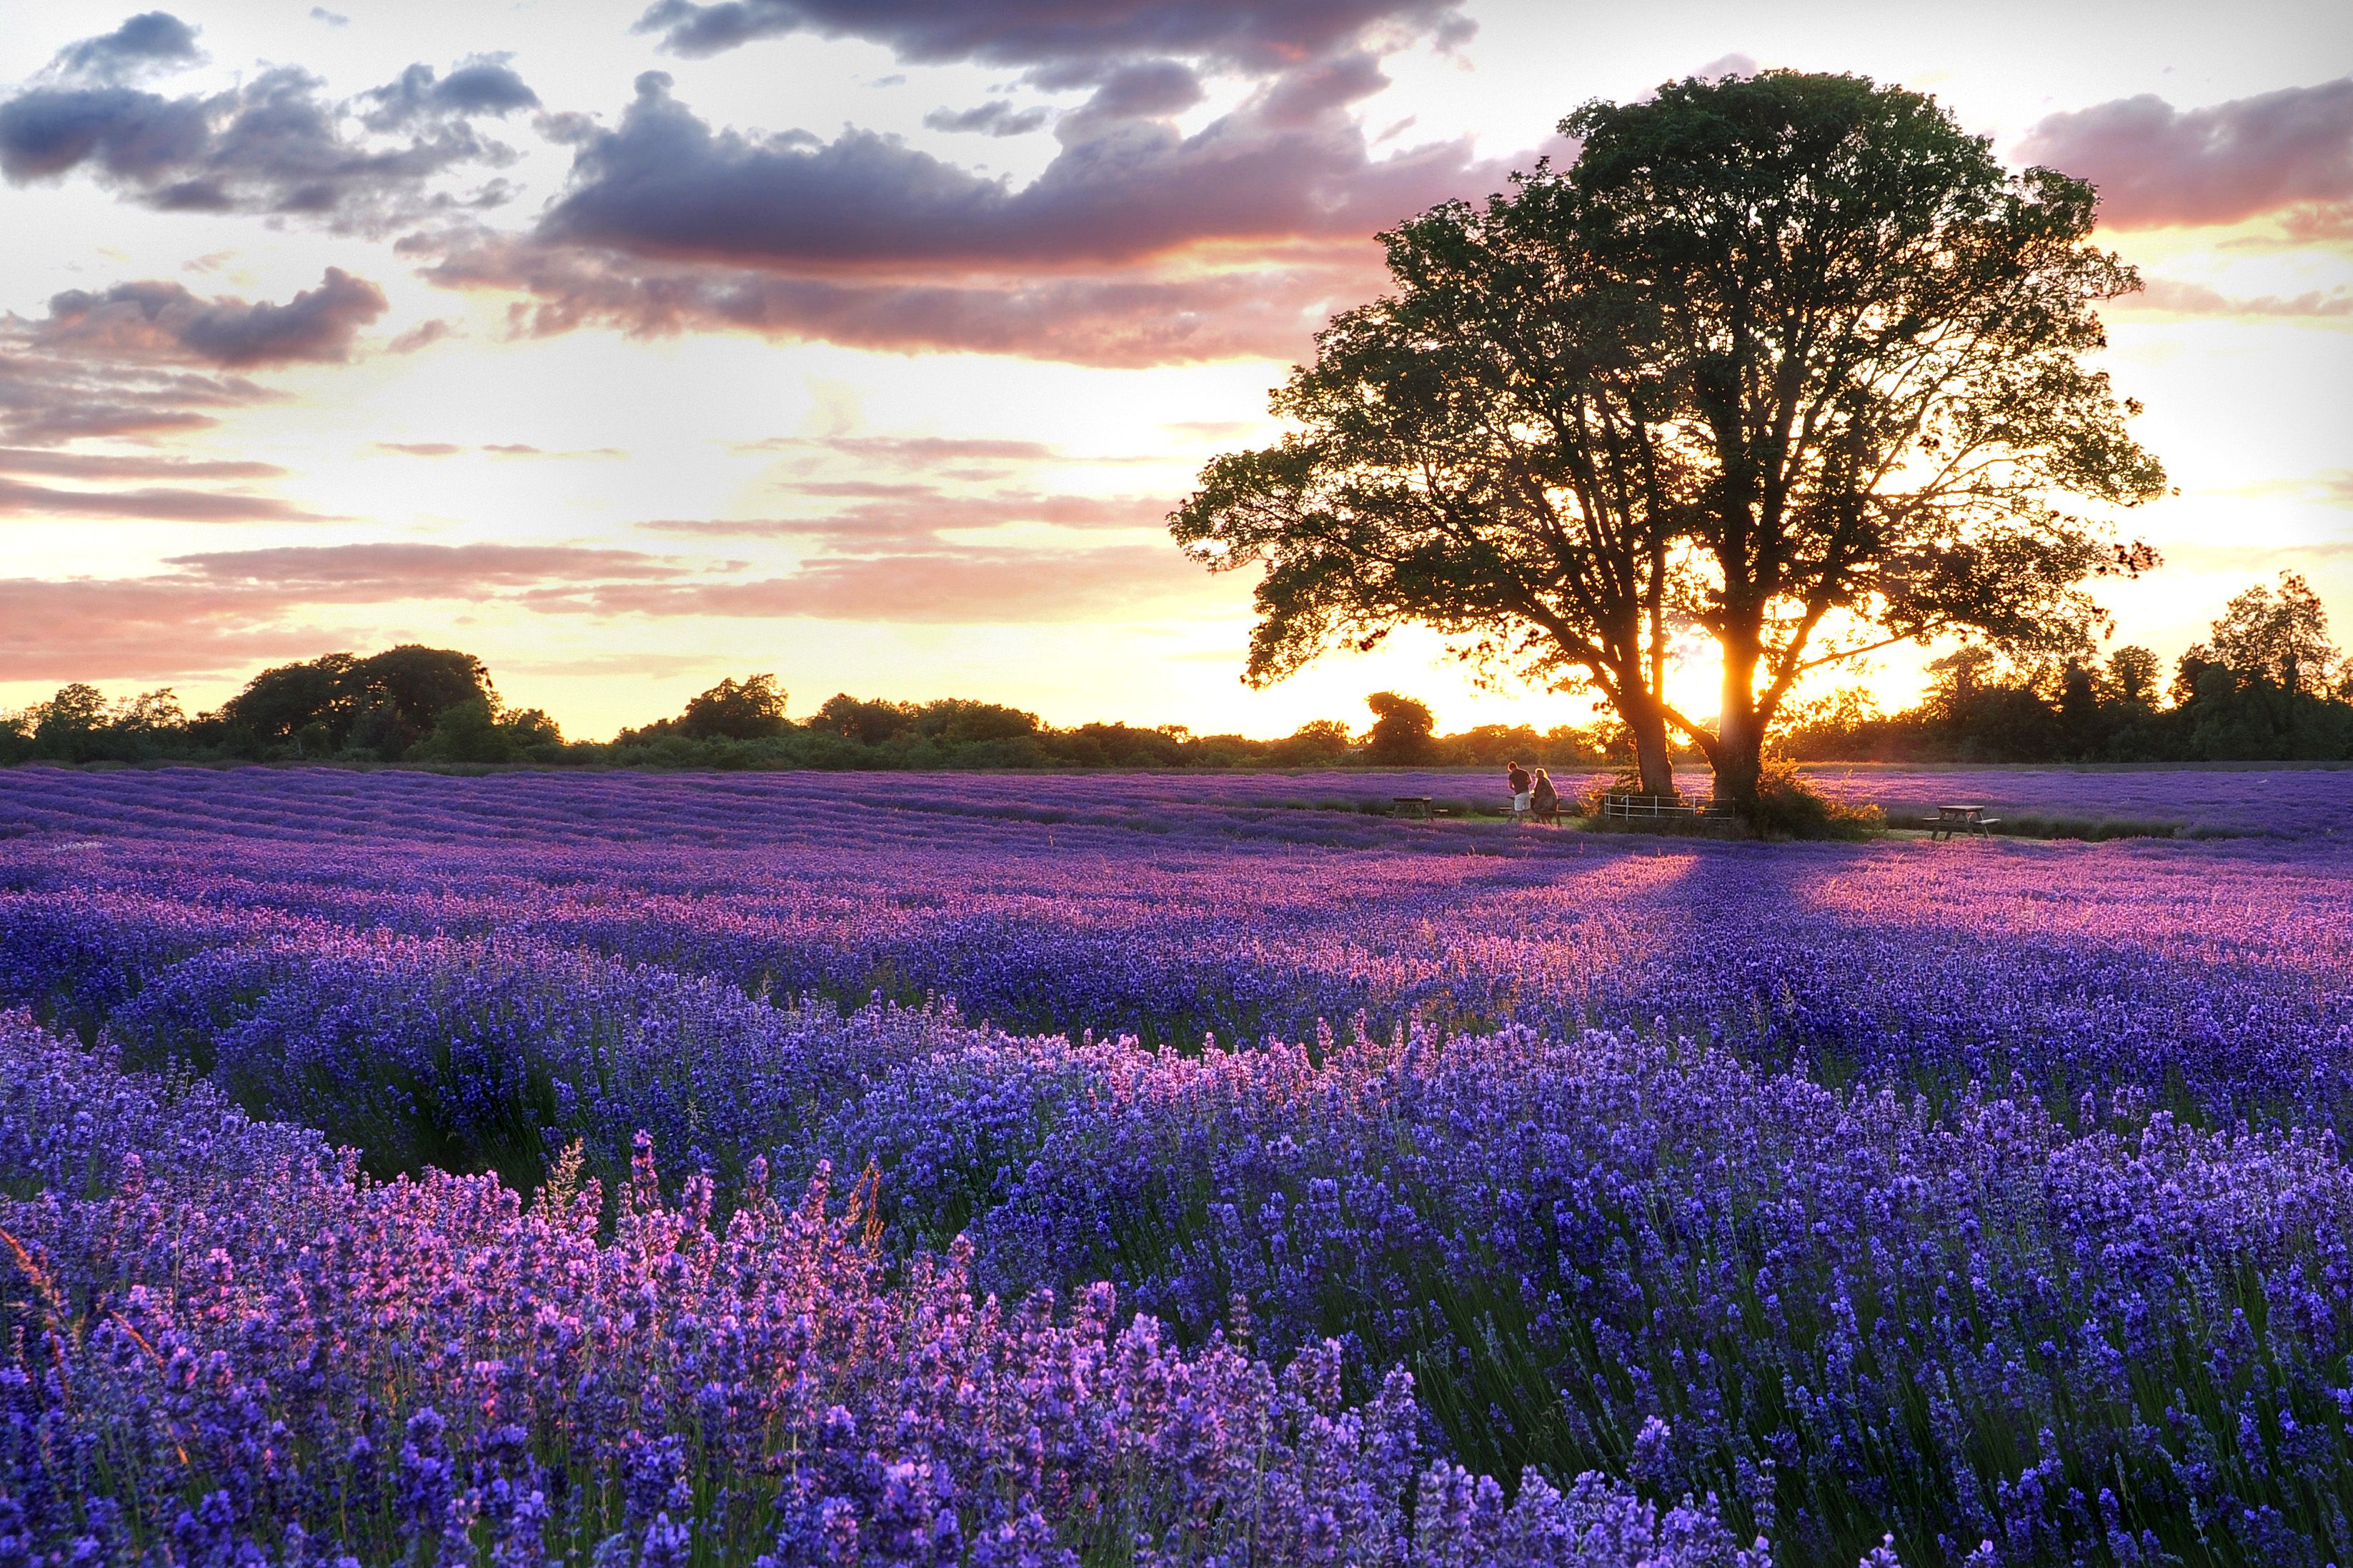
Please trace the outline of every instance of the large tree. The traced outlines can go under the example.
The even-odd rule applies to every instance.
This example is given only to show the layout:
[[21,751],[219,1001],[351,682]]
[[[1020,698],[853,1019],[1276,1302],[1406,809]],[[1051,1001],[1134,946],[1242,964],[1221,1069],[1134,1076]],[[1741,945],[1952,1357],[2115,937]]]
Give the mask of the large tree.
[[[2085,359],[2105,342],[2094,305],[2138,287],[2131,269],[2087,242],[2096,202],[2092,187],[2045,169],[2013,175],[1928,98],[1854,77],[1778,73],[1675,83],[1639,105],[1590,104],[1562,123],[1581,154],[1564,171],[1541,165],[1481,210],[1451,204],[1384,237],[1398,295],[1338,317],[1273,404],[1297,428],[1277,448],[1217,458],[1171,526],[1181,544],[1216,568],[1265,563],[1248,678],[1271,680],[1337,641],[1365,646],[1393,626],[1419,622],[1538,678],[1583,677],[1634,732],[1646,789],[1661,790],[1668,726],[1686,731],[1711,758],[1720,796],[1753,796],[1767,727],[1807,670],[1894,642],[1958,633],[2015,652],[2075,649],[2099,618],[2084,581],[2147,563],[2062,500],[2127,506],[2160,492],[2162,470],[2125,432],[2126,404]],[[1662,695],[1669,637],[1679,623],[1712,633],[1724,657],[1719,712],[1684,714]]]
[[1641,298],[1595,277],[1590,258],[1538,209],[1501,195],[1482,208],[1450,203],[1382,237],[1397,294],[1340,315],[1318,336],[1315,363],[1295,371],[1271,405],[1296,427],[1277,447],[1217,458],[1170,525],[1187,552],[1217,571],[1264,564],[1245,679],[1269,684],[1337,645],[1368,649],[1403,624],[1435,627],[1469,660],[1545,685],[1596,688],[1633,731],[1645,790],[1672,792],[1662,684],[1669,648],[1670,547],[1687,477],[1661,441],[1668,389],[1635,351],[1659,331]]
[[1715,764],[1718,795],[1752,795],[1766,730],[1806,670],[1896,642],[1958,633],[2014,652],[2080,649],[2102,616],[2083,588],[2087,577],[2143,568],[2154,557],[2066,510],[2072,498],[2126,507],[2161,493],[2163,470],[2125,431],[2131,405],[2085,360],[2105,344],[2095,305],[2139,288],[2134,270],[2090,244],[2097,197],[2090,184],[2040,167],[2013,174],[1929,98],[1849,75],[1767,74],[1670,84],[1644,103],[1588,105],[1561,126],[1583,145],[1575,165],[1539,192],[1602,272],[1654,304],[1661,333],[1643,352],[1678,388],[1672,440],[1705,475],[1686,537],[1694,550],[1677,585],[1685,609],[1721,646],[1721,699],[1714,724],[1678,719]]

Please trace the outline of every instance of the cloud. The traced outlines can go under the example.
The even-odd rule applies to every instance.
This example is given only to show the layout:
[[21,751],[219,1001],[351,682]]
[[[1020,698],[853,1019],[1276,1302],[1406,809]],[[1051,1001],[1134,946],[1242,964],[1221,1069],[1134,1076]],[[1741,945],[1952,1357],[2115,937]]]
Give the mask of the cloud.
[[[1364,100],[1388,86],[1383,54],[1467,27],[1449,0],[1323,0],[1278,7],[1221,0],[1109,0],[1082,8],[1022,0],[923,0],[883,8],[834,0],[756,0],[710,5],[664,0],[640,24],[689,55],[791,32],[869,38],[908,58],[1018,65],[1031,87],[1092,94],[1052,121],[1057,154],[1029,181],[994,178],[874,131],[749,132],[706,121],[676,98],[668,73],[646,72],[616,123],[572,122],[573,163],[565,184],[528,235],[456,219],[400,242],[432,282],[509,295],[509,331],[522,336],[606,327],[638,335],[731,331],[897,352],[979,352],[1116,367],[1303,355],[1323,320],[1387,282],[1371,235],[1438,202],[1504,189],[1514,161],[1479,158],[1472,138],[1377,150],[1359,117]],[[928,116],[933,129],[1006,134],[1044,124],[1046,111],[999,100]],[[1177,121],[1204,101],[1206,75],[1247,76],[1241,102],[1197,127]]]
[[936,109],[926,113],[923,122],[927,128],[948,132],[979,132],[997,138],[1030,133],[1043,127],[1051,117],[1051,110],[1041,106],[1018,110],[1008,100],[992,100],[964,111]]
[[[350,107],[326,99],[322,80],[296,67],[274,67],[224,92],[168,97],[116,83],[39,82],[0,102],[0,174],[15,184],[60,179],[82,170],[127,197],[160,210],[245,213],[303,218],[339,231],[379,234],[430,215],[499,205],[512,193],[496,178],[466,195],[431,188],[439,176],[470,164],[496,168],[512,161],[512,150],[477,133],[471,117],[500,114],[536,98],[502,64],[476,60],[436,82],[429,68],[413,67],[402,79],[361,99],[406,134],[386,142],[353,133]],[[402,85],[423,73],[413,106]]]
[[1277,80],[1242,108],[1187,137],[1165,120],[1125,120],[1073,139],[1033,183],[1015,190],[874,132],[850,129],[828,143],[797,133],[757,138],[714,131],[671,97],[667,75],[646,72],[619,128],[596,135],[577,152],[569,187],[541,226],[540,238],[643,257],[805,272],[1069,270],[1147,260],[1216,242],[1359,238],[1447,195],[1500,187],[1507,170],[1473,162],[1468,138],[1371,160],[1361,127],[1338,111],[1364,82],[1352,64]]
[[403,354],[414,353],[453,335],[454,330],[447,321],[434,317],[396,335],[387,346],[391,352]]
[[75,453],[19,447],[0,449],[0,473],[31,474],[84,479],[175,478],[182,479],[252,479],[282,477],[288,470],[275,464],[248,460],[189,459],[146,454],[123,455]]
[[1347,48],[1372,33],[1429,35],[1449,44],[1468,37],[1473,26],[1450,0],[1313,0],[1306,4],[1269,5],[1261,0],[1092,0],[1082,5],[1057,0],[913,0],[881,6],[869,0],[657,0],[638,23],[638,31],[661,33],[665,48],[691,58],[716,54],[757,39],[804,32],[828,38],[852,37],[883,45],[904,61],[932,63],[965,61],[1026,66],[1123,61],[1145,56],[1198,57],[1232,68],[1266,72]]
[[153,11],[131,16],[112,32],[79,40],[60,51],[49,68],[54,75],[103,83],[114,83],[179,69],[201,61],[195,30],[166,12]]
[[446,442],[400,442],[378,441],[372,444],[377,450],[412,457],[438,458],[467,454],[479,454],[509,458],[524,457],[554,458],[612,458],[627,455],[618,447],[606,447],[552,452],[526,443],[493,443],[472,446]]
[[412,64],[395,81],[361,95],[360,101],[373,106],[361,115],[361,122],[372,131],[393,131],[418,123],[480,115],[497,117],[540,106],[540,98],[507,63],[509,55],[477,56],[454,68],[447,77],[438,77],[433,68],[422,63]]
[[733,445],[737,451],[809,449],[869,460],[897,468],[931,467],[966,462],[1029,462],[1056,460],[1061,454],[1045,443],[1026,440],[934,437],[828,436],[769,437]]
[[[0,472],[103,485],[142,480],[205,481],[276,478],[284,471],[266,462],[184,460],[166,454],[56,450],[90,440],[146,440],[205,428],[224,412],[269,401],[273,391],[235,372],[255,366],[346,359],[358,326],[383,313],[384,299],[373,284],[329,268],[320,286],[280,304],[196,296],[178,283],[149,280],[58,294],[40,319],[0,315]],[[322,515],[271,496],[176,483],[84,489],[0,478],[0,515],[212,522],[321,521]]]
[[279,500],[237,492],[158,487],[99,491],[69,490],[0,478],[0,517],[37,516],[199,522],[271,522],[323,521],[324,517]]
[[267,659],[311,654],[339,639],[283,622],[290,601],[168,577],[121,580],[0,578],[0,680],[168,679],[224,672]]
[[146,437],[202,428],[216,422],[216,412],[269,400],[269,390],[240,375],[211,374],[155,363],[151,356],[119,357],[100,343],[63,347],[44,333],[50,322],[0,316],[0,440],[21,446],[53,446],[94,437]]
[[271,658],[310,655],[349,637],[323,631],[314,612],[425,599],[484,601],[585,585],[655,582],[683,569],[634,551],[557,545],[447,545],[388,542],[202,552],[173,558],[166,572],[120,579],[0,579],[0,679],[172,679],[236,668]]
[[45,347],[94,351],[114,359],[195,362],[232,369],[298,363],[340,363],[347,361],[356,331],[385,314],[386,300],[378,286],[331,266],[317,289],[299,292],[284,305],[225,297],[205,300],[176,282],[129,281],[102,291],[68,290],[50,299],[48,318],[35,327],[35,339]]
[[307,14],[309,17],[331,27],[339,28],[349,26],[350,16],[331,11],[322,6],[313,5]]
[[938,543],[946,533],[982,531],[1026,522],[1071,530],[1159,529],[1171,507],[1168,498],[1153,496],[1104,497],[1024,492],[957,495],[921,484],[880,484],[851,481],[795,486],[796,492],[819,499],[864,499],[863,504],[794,517],[727,520],[660,520],[639,524],[646,530],[707,538],[805,539],[845,548]]
[[648,581],[681,576],[687,569],[676,563],[632,550],[565,545],[483,543],[459,545],[384,542],[319,546],[294,546],[193,553],[166,560],[187,579],[212,584],[237,584],[320,602],[384,602],[407,598],[491,596],[490,590],[520,587],[543,588],[552,581]]
[[2312,232],[2342,232],[2353,219],[2353,77],[2310,87],[2287,89],[2196,110],[2180,110],[2147,93],[2049,116],[2032,127],[2019,149],[2020,157],[2092,181],[2101,190],[2101,223],[2118,229],[2231,224],[2263,216],[2282,216]]
[[1198,598],[1203,581],[1199,572],[1165,547],[1139,545],[1082,550],[948,548],[894,554],[820,556],[790,575],[747,581],[618,584],[573,594],[525,595],[525,602],[601,613],[663,617],[792,618],[909,624],[987,625],[1081,621]]
[[2265,295],[2249,298],[2228,297],[2206,285],[2150,278],[2140,293],[2124,298],[2105,308],[2111,311],[2204,316],[2333,318],[2353,317],[2353,289],[2309,290],[2295,296]]
[[512,290],[529,297],[510,308],[514,331],[542,337],[587,327],[610,327],[639,337],[732,330],[895,352],[976,352],[1116,368],[1303,354],[1328,314],[1377,292],[1387,278],[1368,247],[1352,258],[1321,258],[1190,278],[1114,277],[923,284],[773,277],[747,269],[646,262],[591,251],[490,238],[452,251],[426,270],[428,278],[448,287]]
[[2353,468],[2339,468],[2291,478],[2270,479],[2211,491],[2207,493],[2241,497],[2311,500],[2332,506],[2353,507]]

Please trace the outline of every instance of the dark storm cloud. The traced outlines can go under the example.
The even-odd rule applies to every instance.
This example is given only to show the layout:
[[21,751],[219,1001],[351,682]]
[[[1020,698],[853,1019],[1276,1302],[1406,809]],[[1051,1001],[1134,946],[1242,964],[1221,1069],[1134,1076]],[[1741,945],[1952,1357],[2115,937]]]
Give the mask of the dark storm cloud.
[[993,100],[965,110],[937,109],[925,113],[923,123],[929,129],[951,132],[977,132],[999,138],[1028,133],[1040,129],[1050,117],[1050,110],[1041,106],[1018,110],[1008,100]]
[[51,298],[47,319],[34,325],[34,340],[47,348],[88,352],[111,358],[190,361],[232,369],[304,362],[347,361],[357,330],[383,316],[387,301],[375,284],[330,267],[318,288],[299,292],[284,304],[222,297],[206,300],[174,281],[140,281],[120,284],[101,292],[71,289]]
[[0,102],[0,174],[19,184],[86,172],[126,196],[162,210],[250,213],[305,217],[335,228],[375,234],[436,212],[498,205],[512,194],[496,179],[465,195],[428,188],[439,176],[469,165],[497,167],[512,161],[512,151],[478,133],[470,120],[533,104],[537,99],[502,63],[471,61],[442,79],[423,66],[361,100],[385,128],[405,132],[387,140],[354,133],[350,107],[327,99],[321,79],[295,67],[276,67],[223,92],[169,97],[116,83],[39,82]]
[[54,73],[101,82],[117,82],[153,73],[164,73],[197,63],[202,58],[195,29],[167,12],[154,11],[132,16],[112,32],[79,40],[61,50],[50,68]]
[[853,37],[882,45],[905,60],[930,63],[965,61],[1030,66],[1152,56],[1196,57],[1240,68],[1265,71],[1348,47],[1369,34],[1388,30],[1460,41],[1473,29],[1451,0],[1302,0],[1278,5],[1257,0],[912,0],[882,6],[867,0],[659,0],[640,18],[638,30],[660,33],[666,47],[691,58],[716,54],[759,38],[805,32],[826,38]]
[[2019,149],[2021,157],[2089,180],[2100,188],[2102,224],[2118,228],[2229,224],[2264,215],[2282,214],[2310,232],[2345,232],[2353,223],[2353,77],[2313,87],[2288,89],[2197,110],[2179,110],[2158,97],[2147,94],[2048,116],[2032,128]]

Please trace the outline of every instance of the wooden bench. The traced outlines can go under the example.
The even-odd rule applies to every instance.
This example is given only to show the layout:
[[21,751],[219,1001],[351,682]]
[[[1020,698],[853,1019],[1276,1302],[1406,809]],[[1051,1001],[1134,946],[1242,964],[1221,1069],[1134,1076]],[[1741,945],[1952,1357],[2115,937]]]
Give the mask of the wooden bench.
[[1983,806],[1969,805],[1946,805],[1938,806],[1936,816],[1922,818],[1923,826],[1930,829],[1932,841],[1944,842],[1958,833],[1978,837],[1991,837],[1990,829],[2000,822],[2001,818],[1987,816]]

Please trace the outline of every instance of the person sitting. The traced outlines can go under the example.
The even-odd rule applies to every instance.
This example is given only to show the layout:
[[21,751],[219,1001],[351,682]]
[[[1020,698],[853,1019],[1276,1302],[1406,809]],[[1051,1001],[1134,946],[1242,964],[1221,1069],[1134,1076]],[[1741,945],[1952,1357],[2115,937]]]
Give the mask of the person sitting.
[[1507,763],[1507,781],[1513,795],[1513,816],[1515,824],[1526,820],[1531,808],[1532,780],[1529,772],[1515,759]]
[[1559,795],[1546,769],[1540,766],[1535,770],[1531,794],[1531,814],[1535,821],[1545,823],[1557,823],[1559,816]]

